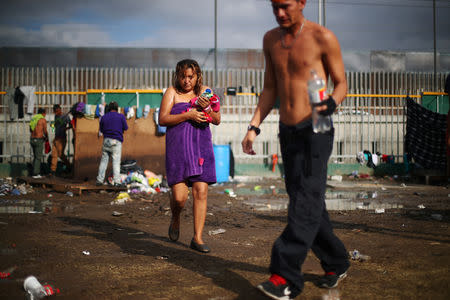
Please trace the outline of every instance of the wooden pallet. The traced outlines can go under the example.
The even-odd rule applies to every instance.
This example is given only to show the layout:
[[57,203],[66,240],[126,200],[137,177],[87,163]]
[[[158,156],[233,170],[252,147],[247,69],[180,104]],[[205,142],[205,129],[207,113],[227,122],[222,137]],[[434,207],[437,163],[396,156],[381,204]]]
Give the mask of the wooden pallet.
[[33,186],[40,186],[44,188],[48,188],[53,190],[57,192],[67,193],[69,191],[77,195],[81,195],[83,191],[99,191],[103,190],[110,191],[118,191],[116,192],[127,190],[127,187],[117,187],[106,185],[101,186],[97,186],[91,183],[86,182],[80,183],[75,183],[65,180],[58,178],[50,178],[46,177],[37,179],[30,177],[21,177],[20,180],[25,182]]

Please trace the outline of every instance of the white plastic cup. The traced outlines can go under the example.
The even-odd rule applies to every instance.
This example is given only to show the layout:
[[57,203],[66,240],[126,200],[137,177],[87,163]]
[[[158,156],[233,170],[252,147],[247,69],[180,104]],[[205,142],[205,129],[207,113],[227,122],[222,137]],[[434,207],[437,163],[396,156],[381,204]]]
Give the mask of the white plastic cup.
[[46,293],[44,288],[41,284],[37,279],[37,278],[33,276],[29,276],[24,280],[24,284],[23,284],[25,291],[27,291],[29,295],[29,299],[32,300],[37,300],[41,299],[46,296]]

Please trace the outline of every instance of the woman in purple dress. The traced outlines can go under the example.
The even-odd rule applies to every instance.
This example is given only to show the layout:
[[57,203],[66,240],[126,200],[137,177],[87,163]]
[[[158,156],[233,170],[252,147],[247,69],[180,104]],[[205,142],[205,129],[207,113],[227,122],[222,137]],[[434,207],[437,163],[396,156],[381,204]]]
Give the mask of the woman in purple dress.
[[[205,253],[210,252],[210,248],[203,242],[202,235],[206,216],[208,185],[216,182],[215,163],[210,129],[208,120],[215,125],[219,125],[221,116],[217,105],[212,107],[210,100],[201,94],[209,87],[202,85],[202,72],[196,60],[186,59],[178,62],[173,78],[172,86],[167,89],[163,96],[160,109],[159,118],[160,125],[167,126],[166,137],[166,172],[168,183],[172,190],[171,208],[172,218],[169,227],[169,239],[176,242],[179,238],[180,222],[180,214],[188,198],[188,188],[192,186],[194,226],[194,236],[191,241],[190,248]],[[196,102],[196,109],[191,106],[192,102]]]

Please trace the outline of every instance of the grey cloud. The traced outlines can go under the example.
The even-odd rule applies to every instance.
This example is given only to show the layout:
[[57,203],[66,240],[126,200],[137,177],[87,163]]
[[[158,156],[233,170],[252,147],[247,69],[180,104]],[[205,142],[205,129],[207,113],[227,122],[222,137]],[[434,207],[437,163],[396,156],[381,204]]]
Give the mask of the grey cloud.
[[[0,11],[0,38],[0,46],[20,46],[24,45],[45,46],[65,45],[70,46],[97,46],[114,47],[118,46],[208,48],[213,47],[214,29],[214,0],[193,0],[189,1],[175,0],[79,0],[73,1],[51,0],[34,1],[26,0],[15,0],[6,2]],[[429,50],[432,45],[432,11],[423,5],[429,5],[431,1],[379,0],[329,0],[327,6],[327,27],[334,31],[340,41],[343,51],[356,50]],[[224,48],[261,48],[263,33],[276,26],[269,0],[218,0],[218,46]],[[446,6],[444,1],[438,0],[438,51],[450,51],[450,4]],[[305,9],[305,14],[311,21],[317,21],[317,1],[309,0]],[[128,28],[134,32],[133,39],[114,36],[115,32],[124,32]],[[364,2],[383,4],[388,6],[373,5],[369,6],[359,5]],[[407,7],[413,4],[422,4],[422,7]],[[81,26],[72,23],[90,22]],[[353,3],[353,5],[342,5],[342,3]],[[88,16],[96,16],[86,21]],[[404,6],[393,6],[401,3]]]

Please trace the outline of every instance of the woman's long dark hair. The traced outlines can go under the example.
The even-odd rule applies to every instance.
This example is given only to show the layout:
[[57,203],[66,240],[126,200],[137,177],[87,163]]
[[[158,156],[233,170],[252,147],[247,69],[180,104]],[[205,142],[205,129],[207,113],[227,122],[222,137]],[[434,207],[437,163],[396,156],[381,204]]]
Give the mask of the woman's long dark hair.
[[186,59],[182,60],[177,63],[175,73],[173,74],[172,83],[177,92],[181,93],[183,90],[179,82],[179,80],[184,74],[185,70],[191,68],[193,71],[197,76],[197,80],[196,84],[194,88],[194,93],[198,96],[200,95],[202,84],[203,79],[202,76],[202,72],[199,65],[198,64],[195,60],[189,59]]

